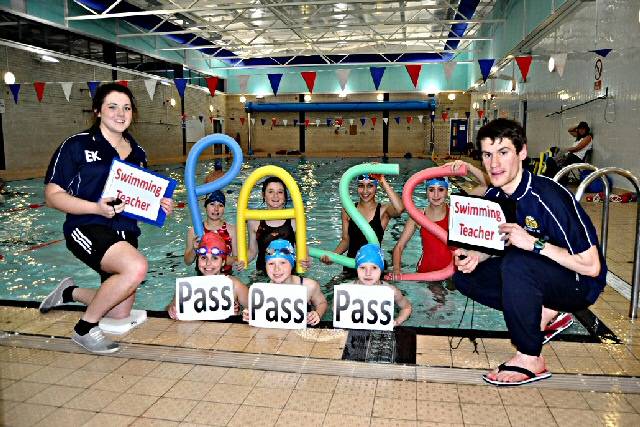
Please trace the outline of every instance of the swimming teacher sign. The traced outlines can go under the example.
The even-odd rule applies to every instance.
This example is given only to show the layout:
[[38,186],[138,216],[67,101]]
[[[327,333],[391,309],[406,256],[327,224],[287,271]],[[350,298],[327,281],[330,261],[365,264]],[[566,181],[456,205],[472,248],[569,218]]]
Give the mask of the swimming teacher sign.
[[110,172],[103,191],[102,197],[114,197],[121,200],[125,205],[123,215],[161,227],[166,217],[165,213],[160,207],[160,202],[163,197],[170,198],[177,184],[176,180],[159,175],[134,165],[114,159],[111,166]]
[[504,243],[498,230],[499,225],[506,222],[505,216],[501,207],[498,203],[474,197],[470,197],[450,195],[449,230],[448,239],[451,245],[461,244],[461,246],[467,246],[484,248],[488,248],[500,251],[504,250]]

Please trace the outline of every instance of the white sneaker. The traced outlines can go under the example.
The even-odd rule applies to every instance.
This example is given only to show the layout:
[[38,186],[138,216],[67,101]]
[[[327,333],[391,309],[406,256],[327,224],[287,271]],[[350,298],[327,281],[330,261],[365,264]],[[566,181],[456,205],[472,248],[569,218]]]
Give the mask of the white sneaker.
[[76,286],[74,281],[71,277],[67,277],[62,279],[58,286],[46,297],[40,305],[39,309],[41,313],[46,313],[55,307],[63,303],[63,294],[64,290],[71,286]]
[[71,338],[72,340],[87,350],[93,353],[106,354],[117,352],[119,349],[119,345],[106,337],[98,326],[94,326],[86,335],[79,335],[75,331]]

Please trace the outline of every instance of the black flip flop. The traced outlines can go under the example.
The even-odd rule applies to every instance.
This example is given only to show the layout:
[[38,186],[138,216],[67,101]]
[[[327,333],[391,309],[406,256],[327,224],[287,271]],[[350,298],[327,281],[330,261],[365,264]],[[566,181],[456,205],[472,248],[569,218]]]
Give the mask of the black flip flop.
[[517,386],[526,384],[545,379],[551,377],[552,374],[546,370],[540,373],[536,374],[529,370],[518,366],[513,366],[507,365],[504,363],[498,367],[498,372],[503,372],[507,371],[520,373],[528,377],[526,379],[521,381],[513,382],[506,382],[488,379],[487,374],[483,375],[483,380],[491,384],[498,386]]

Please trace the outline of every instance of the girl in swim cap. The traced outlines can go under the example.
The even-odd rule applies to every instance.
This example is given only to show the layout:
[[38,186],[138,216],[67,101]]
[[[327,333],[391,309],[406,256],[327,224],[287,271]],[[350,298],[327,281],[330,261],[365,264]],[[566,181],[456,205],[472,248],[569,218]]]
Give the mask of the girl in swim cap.
[[357,276],[357,280],[353,282],[354,284],[369,285],[383,285],[388,286],[394,290],[394,304],[400,308],[398,315],[394,321],[394,326],[399,326],[410,317],[412,310],[412,306],[410,302],[402,293],[399,289],[394,286],[380,280],[384,267],[384,257],[382,251],[378,245],[374,244],[366,244],[359,249],[355,257]]
[[[225,240],[219,234],[209,232],[204,235],[200,242],[196,251],[197,255],[197,266],[201,274],[205,276],[219,275],[223,274],[222,271],[227,261],[227,249]],[[248,307],[248,287],[235,276],[227,276],[232,280],[234,287],[235,313],[240,313],[240,309],[238,303],[244,307]],[[173,319],[177,319],[175,299],[175,294],[172,300],[166,307],[169,316]]]

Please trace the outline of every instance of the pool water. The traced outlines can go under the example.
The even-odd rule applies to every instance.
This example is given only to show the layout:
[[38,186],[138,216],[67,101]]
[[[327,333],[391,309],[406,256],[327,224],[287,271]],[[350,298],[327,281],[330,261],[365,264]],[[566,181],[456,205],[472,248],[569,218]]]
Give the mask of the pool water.
[[[0,206],[0,299],[31,301],[41,301],[63,277],[72,276],[80,286],[98,287],[99,276],[75,258],[66,248],[62,232],[64,214],[44,206],[43,184],[41,179],[10,181],[7,186],[8,195],[4,206]],[[225,217],[230,223],[235,223],[237,195],[246,177],[258,167],[270,164],[280,166],[289,172],[299,185],[306,209],[308,245],[332,251],[339,241],[341,232],[341,206],[337,188],[343,172],[350,167],[371,159],[306,159],[297,157],[251,159],[245,162],[238,177],[225,189],[227,199]],[[182,260],[187,229],[191,225],[189,209],[177,208],[162,228],[141,223],[142,234],[138,247],[148,257],[149,267],[147,278],[137,291],[136,308],[162,311],[174,293],[176,278],[194,275],[194,266],[185,266]],[[501,313],[478,304],[473,307],[473,325],[470,325],[472,306],[470,301],[463,319],[463,313],[467,299],[455,290],[450,282],[435,283],[399,282],[398,286],[413,304],[413,314],[404,325],[433,328],[470,328],[493,331],[506,331]],[[319,281],[329,302],[333,296],[333,285],[338,283],[342,267],[338,265],[327,266],[314,259],[307,276]],[[399,163],[400,175],[386,177],[397,193],[401,194],[403,183],[414,173],[433,165],[428,159],[392,159],[391,163]],[[400,219],[392,219],[385,233],[382,245],[389,263],[393,247],[401,233],[408,214],[404,213]],[[186,190],[183,184],[184,165],[154,167],[159,173],[172,177],[180,182],[174,194],[175,203],[186,202]],[[403,271],[413,272],[421,254],[420,236],[416,232],[403,253]],[[259,187],[255,187],[248,206],[253,209],[264,208]],[[414,198],[417,208],[426,206],[425,186],[417,186]],[[213,161],[198,165],[197,182],[202,183],[205,175],[213,169]],[[249,270],[237,275],[245,283],[255,282],[257,277],[251,265]],[[570,332],[581,334],[589,333],[576,321]],[[378,193],[379,202],[389,202],[386,195],[381,188]],[[323,320],[331,320],[332,311],[330,307]],[[352,200],[358,200],[354,185],[352,189]]]

